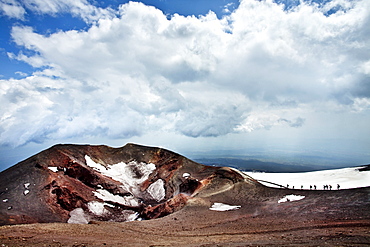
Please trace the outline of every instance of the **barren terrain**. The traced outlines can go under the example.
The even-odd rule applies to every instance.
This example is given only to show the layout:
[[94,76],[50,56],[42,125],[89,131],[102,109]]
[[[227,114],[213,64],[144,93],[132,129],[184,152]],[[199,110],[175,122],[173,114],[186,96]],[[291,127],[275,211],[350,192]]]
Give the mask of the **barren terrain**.
[[[369,197],[370,188],[361,189],[319,192],[305,191],[297,191],[301,195],[306,195],[306,199],[278,204],[276,202],[280,195],[287,193],[289,191],[276,189],[276,196],[272,196],[261,204],[257,198],[248,202],[242,199],[233,201],[237,204],[242,204],[241,209],[222,212],[208,210],[211,202],[201,199],[194,199],[182,210],[162,218],[152,220],[117,223],[113,222],[91,222],[85,225],[77,224],[53,223],[0,226],[0,243],[4,246],[368,246],[370,242],[370,232],[369,203],[359,203],[356,199]],[[216,200],[231,203],[231,196],[221,195]],[[241,188],[235,188],[239,193]]]
[[[191,161],[175,153],[161,149],[129,145],[116,149],[103,146],[78,146],[69,145],[54,147],[30,158],[5,171],[0,174],[0,223],[0,241],[1,247],[10,246],[220,246],[370,246],[370,187],[336,190],[306,190],[282,188],[270,188],[237,170],[224,167],[208,167]],[[67,224],[82,220],[90,224]],[[128,213],[131,218],[122,218],[121,214]],[[110,197],[101,197],[106,194],[111,193]]]

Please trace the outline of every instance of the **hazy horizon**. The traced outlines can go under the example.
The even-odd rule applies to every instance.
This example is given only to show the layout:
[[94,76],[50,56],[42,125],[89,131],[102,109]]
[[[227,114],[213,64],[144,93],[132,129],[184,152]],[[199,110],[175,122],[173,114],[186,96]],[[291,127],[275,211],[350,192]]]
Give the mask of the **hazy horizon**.
[[[221,149],[215,150],[205,149],[201,150],[197,149],[172,150],[164,146],[159,146],[178,153],[192,160],[206,165],[215,163],[222,166],[229,166],[242,169],[244,168],[239,165],[242,160],[248,161],[253,160],[269,163],[275,163],[279,166],[283,164],[283,168],[276,167],[276,171],[287,171],[288,168],[292,172],[296,172],[300,171],[299,167],[304,167],[304,170],[310,171],[359,166],[370,164],[370,155],[364,155],[358,152],[358,156],[353,156],[353,153],[344,153],[339,151],[335,152],[330,152],[322,150],[310,151],[301,150],[297,149],[289,151],[271,147],[251,147],[248,149]],[[40,152],[57,144],[52,144],[48,146],[38,144],[30,146],[13,149],[14,148],[5,149],[3,148],[0,152],[1,159],[0,164],[0,172]],[[263,171],[265,167],[253,169]],[[91,145],[87,143],[80,143],[79,145]],[[128,143],[122,145],[113,147],[121,147]],[[141,145],[147,145],[142,143],[135,143]],[[226,159],[226,161],[219,161],[222,159]],[[74,143],[63,143],[66,144],[76,144]],[[106,145],[104,144],[94,144],[97,145]]]

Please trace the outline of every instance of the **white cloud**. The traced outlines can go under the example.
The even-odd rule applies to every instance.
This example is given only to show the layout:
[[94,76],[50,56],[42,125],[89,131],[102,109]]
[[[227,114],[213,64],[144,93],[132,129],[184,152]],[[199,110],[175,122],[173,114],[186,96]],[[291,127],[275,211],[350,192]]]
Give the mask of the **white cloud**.
[[290,12],[284,11],[282,7],[267,1],[243,1],[240,6],[231,17],[233,28],[233,38],[228,50],[229,56],[222,60],[227,71],[225,75],[221,74],[221,81],[225,82],[231,73],[233,81],[239,82],[239,87],[250,95],[272,98],[276,95],[287,95],[310,100],[335,94],[339,91],[349,89],[344,85],[338,85],[338,81],[345,77],[346,83],[351,84],[355,83],[357,73],[353,73],[352,69],[362,65],[365,59],[355,56],[368,49],[365,40],[369,41],[369,33],[360,35],[369,23],[369,5],[365,1],[359,2],[355,8],[348,9],[346,13],[341,13],[325,16],[317,7],[306,4],[302,4]]
[[112,17],[114,14],[113,10],[109,8],[104,9],[91,5],[88,1],[84,0],[63,0],[65,1],[51,0],[46,1],[40,0],[24,0],[24,4],[29,10],[43,14],[47,14],[54,15],[60,13],[70,13],[75,16],[80,17],[86,22],[88,23],[96,21],[102,18]]
[[25,20],[25,16],[27,12],[33,12],[39,14],[46,14],[55,16],[61,13],[69,13],[84,20],[87,23],[92,23],[97,21],[102,18],[106,18],[114,16],[115,14],[113,10],[109,8],[103,9],[90,4],[87,0],[66,0],[62,1],[56,0],[25,0],[21,1],[13,0],[0,0],[0,10],[2,10],[3,14],[9,17],[18,19]]
[[70,9],[88,21],[97,21],[87,30],[58,31],[49,35],[38,34],[31,27],[13,26],[12,33],[13,41],[27,50],[18,54],[8,53],[11,58],[26,62],[37,68],[48,68],[21,80],[1,80],[1,105],[9,106],[0,110],[0,143],[18,145],[29,142],[78,136],[102,136],[110,138],[126,138],[156,131],[161,131],[195,137],[207,137],[264,129],[301,127],[310,116],[326,107],[330,111],[363,114],[369,111],[368,102],[370,95],[368,83],[369,45],[370,33],[366,31],[370,20],[370,3],[366,1],[334,1],[340,5],[341,10],[328,16],[329,5],[320,6],[303,3],[287,11],[281,6],[269,1],[246,0],[229,16],[219,19],[212,12],[201,17],[174,15],[170,20],[159,10],[140,3],[132,2],[120,6],[117,16],[111,15],[112,10],[98,9],[84,1],[70,2],[29,0],[25,2],[28,9],[51,14]]
[[231,2],[233,3],[227,3],[226,6],[225,4],[223,10],[221,11],[227,14],[232,12],[235,7],[235,3]]
[[[11,59],[22,61],[29,64],[34,67],[36,68],[40,68],[47,65],[47,63],[43,57],[38,55],[28,56],[22,53],[24,52],[20,51],[16,56],[14,53],[7,53],[8,57]],[[19,71],[18,74],[20,73]]]
[[353,104],[353,111],[357,112],[361,112],[370,109],[370,98],[365,98],[365,97],[363,98],[355,98]]
[[17,1],[13,0],[1,0],[0,3],[0,10],[2,13],[3,14],[11,18],[19,19],[23,20],[26,12],[25,10]]
[[303,114],[301,109],[305,107],[301,105],[301,108],[296,109],[288,107],[283,107],[285,108],[280,107],[276,108],[276,107],[269,106],[264,109],[262,108],[258,108],[253,111],[241,122],[234,129],[235,131],[240,132],[251,132],[256,130],[263,129],[269,130],[274,127],[279,126],[287,126],[296,128],[300,127],[305,123],[305,119],[299,116]]
[[24,77],[28,76],[28,74],[20,71],[17,71],[14,73],[20,76]]

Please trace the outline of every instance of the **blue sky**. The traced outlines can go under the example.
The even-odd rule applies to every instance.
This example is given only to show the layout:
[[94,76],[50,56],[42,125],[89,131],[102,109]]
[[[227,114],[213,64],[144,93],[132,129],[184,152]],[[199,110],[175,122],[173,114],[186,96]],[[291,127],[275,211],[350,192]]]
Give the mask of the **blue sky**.
[[246,155],[255,150],[267,154],[318,154],[330,157],[355,157],[358,162],[368,163],[370,159],[370,33],[370,3],[366,0],[287,1],[257,0],[232,1],[224,0],[195,1],[173,0],[130,2],[126,1],[46,0],[0,0],[0,142],[1,170],[56,143],[85,143],[121,146],[128,142],[164,147],[185,154],[223,150],[237,151]]
[[[31,74],[34,70],[29,64],[9,59],[7,52],[19,52],[22,47],[16,47],[12,41],[10,33],[13,26],[18,25],[25,25],[33,27],[39,33],[46,35],[61,30],[65,31],[72,30],[85,30],[91,27],[91,23],[87,23],[78,16],[68,12],[64,8],[68,8],[68,4],[63,8],[52,12],[45,6],[48,4],[40,4],[38,8],[33,9],[27,6],[38,4],[39,1],[12,1],[4,0],[2,3],[2,14],[0,17],[0,31],[3,34],[0,39],[1,45],[1,54],[0,61],[2,65],[0,72],[3,78],[22,78],[23,73]],[[240,3],[235,0],[231,1],[225,0],[200,0],[196,1],[176,0],[177,1],[169,0],[150,0],[141,2],[149,6],[154,6],[162,11],[168,18],[175,13],[186,16],[193,15],[197,16],[201,15],[205,15],[211,10],[220,17],[234,10]],[[121,5],[130,1],[120,1],[100,1],[96,7],[117,9]],[[17,18],[12,15],[5,12],[6,6],[13,6],[14,9],[17,6],[22,9],[22,15]],[[82,1],[82,3],[89,4],[93,4]],[[56,1],[50,1],[56,5]]]

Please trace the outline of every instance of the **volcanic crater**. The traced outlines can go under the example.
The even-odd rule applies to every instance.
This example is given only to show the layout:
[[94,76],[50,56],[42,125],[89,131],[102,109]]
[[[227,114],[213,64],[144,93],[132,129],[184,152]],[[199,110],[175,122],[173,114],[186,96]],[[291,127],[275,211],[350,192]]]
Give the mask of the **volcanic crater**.
[[[201,165],[175,153],[164,149],[146,147],[132,144],[128,144],[121,148],[113,148],[106,146],[72,145],[56,145],[16,165],[1,173],[1,196],[8,198],[8,204],[1,204],[0,224],[15,224],[45,222],[87,223],[92,220],[119,221],[146,220],[165,216],[181,209],[189,199],[201,192],[202,194],[216,192],[222,187],[227,187],[240,181],[248,181],[251,185],[259,184],[251,178],[235,170],[228,168],[221,168]],[[23,188],[26,183],[30,184],[27,189]]]

